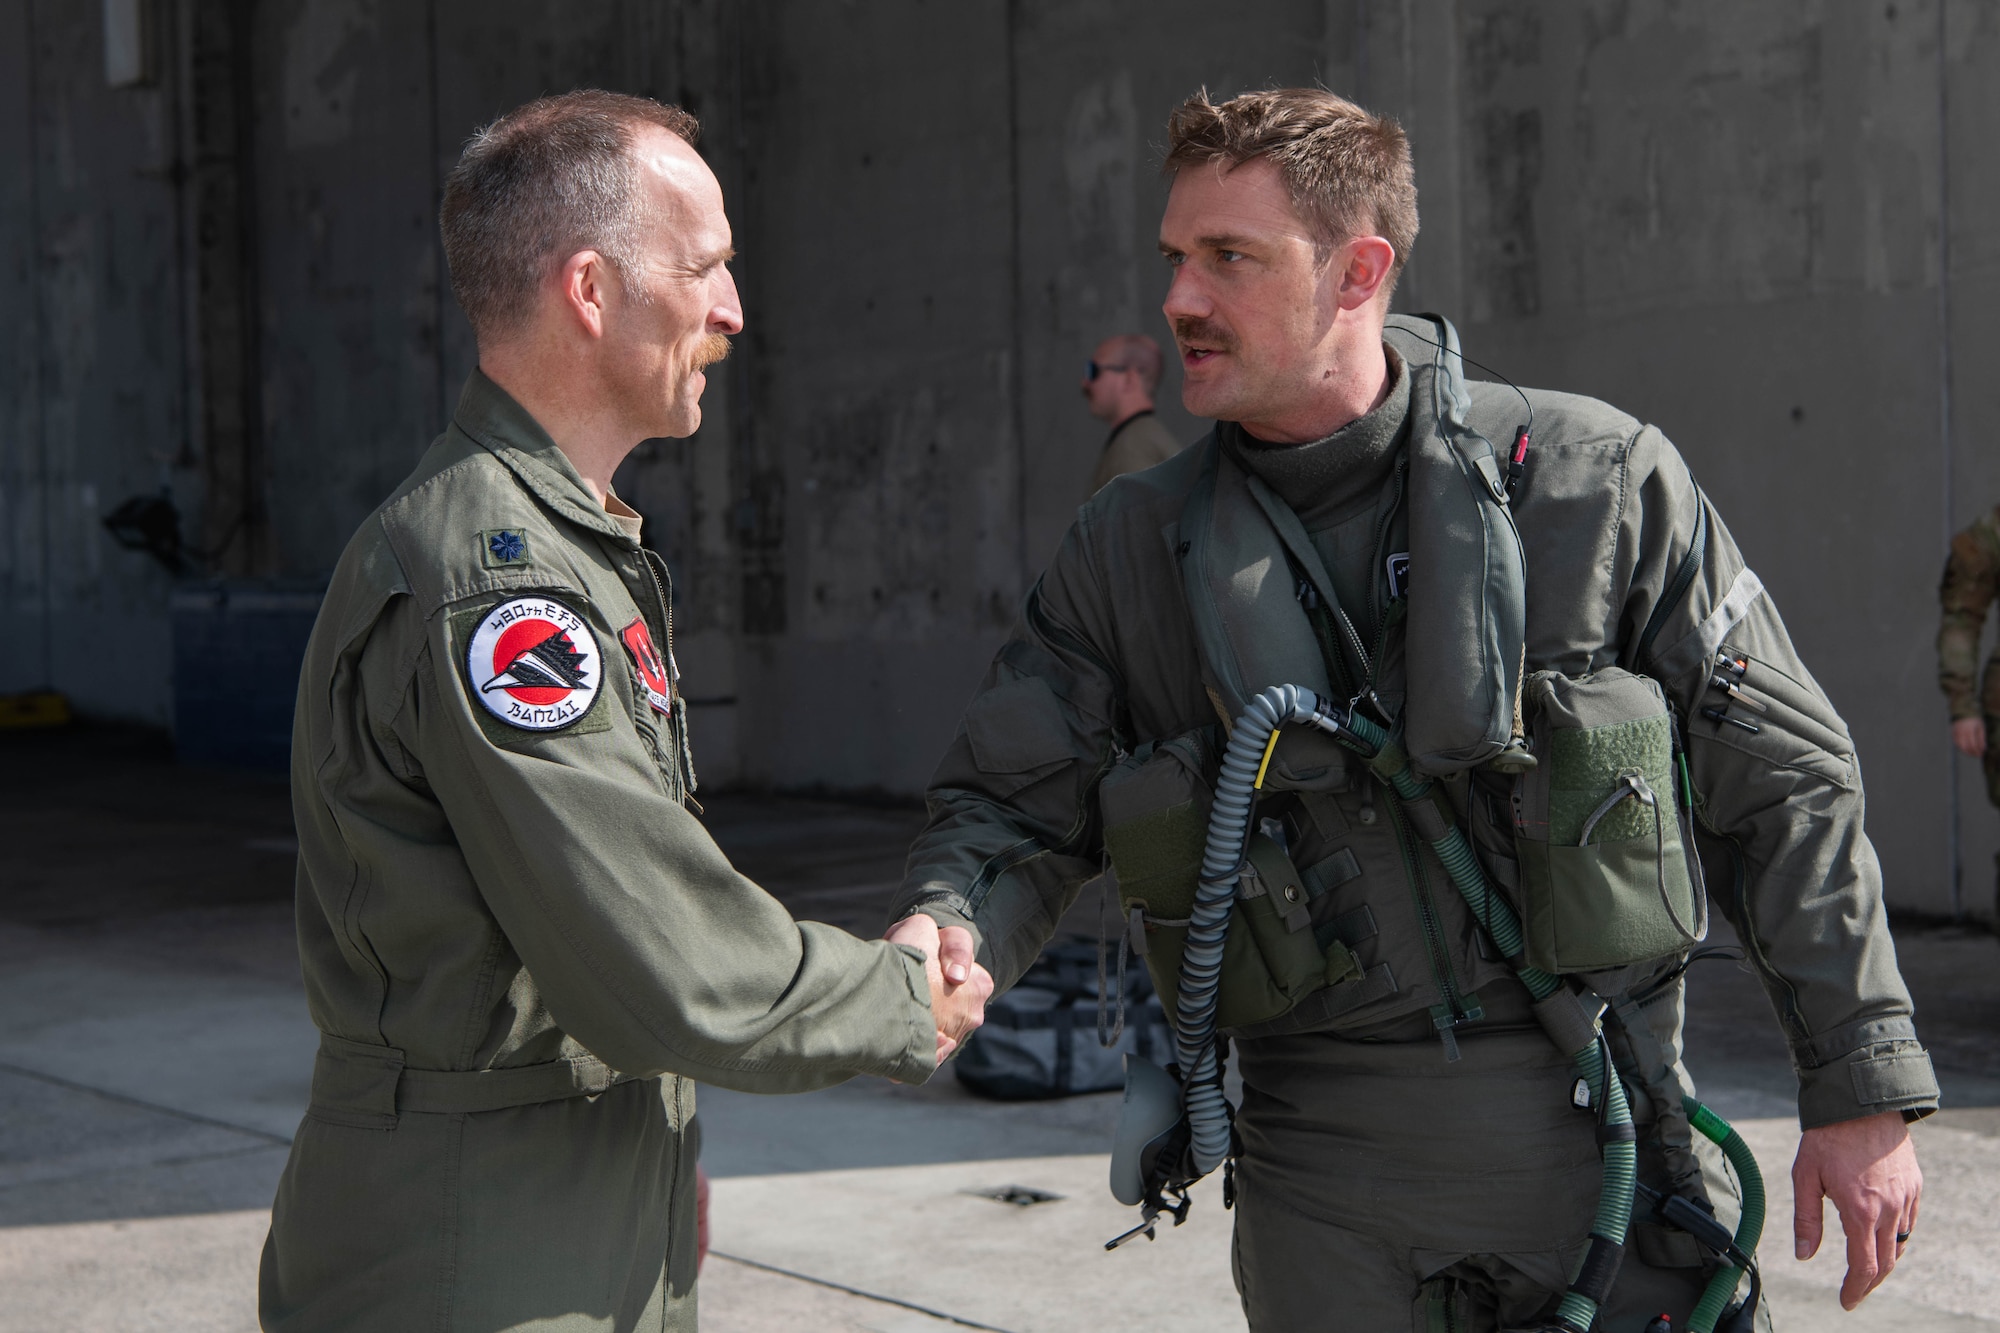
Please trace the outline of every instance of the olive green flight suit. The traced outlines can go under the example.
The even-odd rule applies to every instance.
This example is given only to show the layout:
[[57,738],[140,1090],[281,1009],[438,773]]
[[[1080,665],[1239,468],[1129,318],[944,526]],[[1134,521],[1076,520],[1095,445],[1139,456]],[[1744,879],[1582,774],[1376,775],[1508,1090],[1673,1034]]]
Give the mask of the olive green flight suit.
[[293,745],[299,939],[309,1007],[322,1036],[309,1105],[280,1184],[260,1276],[260,1319],[269,1331],[694,1329],[694,1080],[771,1094],[824,1087],[863,1072],[921,1082],[936,1064],[928,985],[918,951],[801,922],[733,868],[682,803],[694,781],[674,675],[666,567],[598,504],[565,457],[520,405],[475,371],[449,428],[349,544],[332,579],[302,670]]
[[1954,536],[1940,587],[1942,618],[1937,640],[1940,687],[1946,696],[1952,720],[1984,716],[1989,741],[1983,764],[1992,802],[2000,807],[2000,647],[1990,654],[1975,693],[1979,646],[1988,609],[2000,595],[2000,507]]
[[[1525,990],[1483,939],[1435,858],[1422,853],[1428,886],[1410,882],[1379,790],[1364,766],[1302,729],[1279,741],[1258,815],[1279,820],[1319,924],[1349,946],[1360,972],[1307,998],[1291,1020],[1232,1034],[1244,1081],[1236,1242],[1238,1283],[1254,1330],[1494,1329],[1548,1313],[1581,1256],[1600,1177],[1592,1120],[1567,1105],[1574,1070],[1533,1023]],[[917,909],[973,932],[999,986],[1020,976],[1104,853],[1098,789],[1149,754],[1206,755],[1210,784],[1221,749],[1221,702],[1188,594],[1198,578],[1226,608],[1291,601],[1293,573],[1249,542],[1233,564],[1223,534],[1253,530],[1256,512],[1230,426],[1174,459],[1109,486],[1085,506],[996,658],[930,786],[930,824],[915,845],[893,916]],[[1863,831],[1860,777],[1846,729],[1797,656],[1770,599],[1710,507],[1702,566],[1658,634],[1649,664],[1683,723],[1711,894],[1741,935],[1793,1051],[1805,1127],[1889,1110],[1919,1115],[1936,1106],[1937,1085],[1916,1035],[1883,912],[1879,866]],[[1535,433],[1528,471],[1512,502],[1527,569],[1526,669],[1582,673],[1623,664],[1685,556],[1705,501],[1662,434],[1595,400],[1533,390]],[[1683,987],[1673,958],[1582,978],[1612,1005],[1608,1036],[1634,1105],[1642,1182],[1708,1200],[1730,1221],[1736,1200],[1715,1153],[1695,1143],[1679,1098],[1694,1089],[1681,1058]],[[1709,1272],[1690,1238],[1639,1218],[1600,1331],[1635,1333],[1664,1309],[1683,1322]],[[1310,539],[1331,565],[1407,552],[1399,467],[1375,493],[1311,520]],[[1516,886],[1507,786],[1478,771],[1448,780],[1469,832],[1502,891]],[[1441,394],[1424,324],[1394,318],[1384,338],[1411,378],[1398,404],[1410,433],[1435,431]],[[1364,636],[1383,642],[1378,693],[1392,709],[1403,706],[1402,641],[1380,581],[1372,606],[1336,568],[1330,580]],[[1745,685],[1769,704],[1753,732],[1708,721],[1711,665],[1721,649],[1750,662]],[[1511,388],[1471,383],[1469,421],[1490,440],[1511,442],[1523,408]],[[1213,520],[1205,528],[1189,498],[1213,492]]]
[[1095,494],[1116,477],[1151,467],[1177,454],[1182,447],[1150,408],[1120,422],[1107,439],[1091,482],[1091,494]]

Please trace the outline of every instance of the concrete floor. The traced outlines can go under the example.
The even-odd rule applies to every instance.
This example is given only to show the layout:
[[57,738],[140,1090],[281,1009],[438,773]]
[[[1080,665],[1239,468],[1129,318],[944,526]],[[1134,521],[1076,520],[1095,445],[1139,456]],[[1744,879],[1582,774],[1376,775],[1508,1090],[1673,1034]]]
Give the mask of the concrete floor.
[[[144,736],[87,732],[0,741],[0,1037],[0,1333],[86,1328],[236,1332],[253,1329],[255,1268],[274,1182],[303,1103],[314,1038],[296,974],[288,904],[290,828],[282,783],[181,772]],[[714,1247],[702,1284],[703,1327],[715,1333],[791,1330],[1213,1330],[1243,1327],[1227,1274],[1227,1215],[1206,1181],[1187,1227],[1106,1255],[1100,1243],[1130,1223],[1103,1186],[1116,1094],[1023,1106],[980,1102],[948,1077],[921,1088],[862,1081],[806,1097],[773,1099],[702,1090],[706,1161],[715,1178]],[[1767,1284],[1782,1329],[1928,1332],[2000,1328],[2000,1062],[2000,946],[1985,933],[1904,929],[1898,943],[1951,1106],[1917,1130],[1927,1175],[1923,1225],[1903,1268],[1853,1317],[1838,1313],[1839,1245],[1807,1265],[1787,1258],[1793,1125],[1785,1057],[1754,981],[1724,962],[1692,974],[1691,1040],[1705,1096],[1740,1127],[1764,1162],[1771,1189]],[[739,863],[805,915],[872,932],[916,817],[913,812],[791,800],[717,798],[706,818]],[[1026,1185],[1061,1197],[1029,1208],[993,1201],[981,1192]]]

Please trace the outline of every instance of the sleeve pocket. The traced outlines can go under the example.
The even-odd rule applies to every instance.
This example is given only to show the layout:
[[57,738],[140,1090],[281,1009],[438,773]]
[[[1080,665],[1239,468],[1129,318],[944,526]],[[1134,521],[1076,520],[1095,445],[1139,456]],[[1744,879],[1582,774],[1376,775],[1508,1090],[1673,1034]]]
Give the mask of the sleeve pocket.
[[1040,676],[1028,676],[998,685],[982,693],[968,709],[965,726],[973,756],[981,772],[991,775],[1040,775],[1040,771],[1072,758],[1069,731],[1054,692]]

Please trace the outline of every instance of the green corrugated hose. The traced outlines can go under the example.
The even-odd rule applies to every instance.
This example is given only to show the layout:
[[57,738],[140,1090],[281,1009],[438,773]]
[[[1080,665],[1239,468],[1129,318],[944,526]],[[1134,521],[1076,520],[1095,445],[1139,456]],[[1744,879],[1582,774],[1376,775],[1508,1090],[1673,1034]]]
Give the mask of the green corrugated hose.
[[[1595,1321],[1599,1302],[1580,1288],[1605,1289],[1623,1251],[1632,1210],[1636,1179],[1636,1145],[1629,1136],[1632,1115],[1621,1081],[1609,1063],[1601,1040],[1594,1040],[1579,1050],[1567,1052],[1593,1095],[1602,1097],[1602,1119],[1606,1128],[1626,1128],[1627,1138],[1603,1141],[1600,1197],[1592,1230],[1592,1247],[1558,1307],[1557,1318],[1563,1326],[1586,1333]],[[1493,892],[1475,853],[1449,814],[1441,809],[1442,834],[1428,842],[1482,928],[1505,957],[1517,961],[1525,950],[1520,921],[1509,904]],[[1406,805],[1436,801],[1434,784],[1412,771],[1398,741],[1389,731],[1350,710],[1336,717],[1329,710],[1314,722],[1370,758],[1372,768]],[[1517,962],[1515,971],[1535,1001],[1545,1000],[1564,985],[1559,976]],[[1713,1333],[1713,1315],[1706,1329]],[[1758,1194],[1759,1226],[1762,1205]]]
[[[1734,1128],[1694,1097],[1686,1097],[1683,1104],[1695,1129],[1720,1147],[1737,1174],[1743,1193],[1741,1216],[1734,1235],[1734,1249],[1742,1258],[1753,1259],[1765,1220],[1766,1198],[1761,1173],[1751,1150]],[[1728,1264],[1712,1277],[1691,1315],[1688,1326],[1690,1333],[1712,1333],[1746,1271],[1742,1265]]]

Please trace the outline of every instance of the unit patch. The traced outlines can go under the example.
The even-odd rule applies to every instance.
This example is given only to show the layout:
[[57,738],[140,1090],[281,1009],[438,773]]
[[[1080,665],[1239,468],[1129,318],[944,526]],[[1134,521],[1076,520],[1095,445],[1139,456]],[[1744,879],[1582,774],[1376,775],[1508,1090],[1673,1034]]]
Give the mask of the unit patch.
[[499,529],[479,532],[482,565],[487,568],[511,567],[531,563],[528,557],[525,534],[519,529]]
[[621,639],[633,659],[639,681],[652,707],[660,713],[671,715],[673,708],[674,673],[655,647],[644,619],[640,617],[621,631]]
[[544,732],[568,729],[587,715],[603,685],[600,647],[585,620],[553,597],[530,595],[504,600],[485,614],[471,634],[465,670],[475,698],[495,718],[521,730]]

